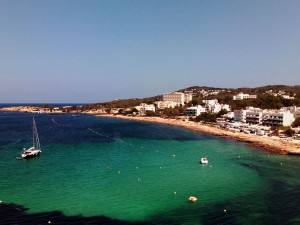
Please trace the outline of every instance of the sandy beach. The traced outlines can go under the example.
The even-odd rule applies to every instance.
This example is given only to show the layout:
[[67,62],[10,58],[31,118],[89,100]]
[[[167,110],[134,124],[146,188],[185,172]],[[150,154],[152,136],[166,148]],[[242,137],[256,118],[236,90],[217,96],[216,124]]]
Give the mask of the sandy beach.
[[300,144],[265,136],[259,136],[252,134],[246,134],[241,132],[229,130],[210,125],[188,121],[179,120],[175,119],[167,119],[156,117],[141,117],[137,116],[133,117],[132,116],[112,115],[98,115],[104,117],[109,117],[121,119],[140,121],[147,122],[165,124],[173,126],[177,126],[182,127],[199,132],[213,135],[221,137],[228,138],[247,143],[252,146],[257,147],[270,152],[278,154],[283,154],[300,155]]

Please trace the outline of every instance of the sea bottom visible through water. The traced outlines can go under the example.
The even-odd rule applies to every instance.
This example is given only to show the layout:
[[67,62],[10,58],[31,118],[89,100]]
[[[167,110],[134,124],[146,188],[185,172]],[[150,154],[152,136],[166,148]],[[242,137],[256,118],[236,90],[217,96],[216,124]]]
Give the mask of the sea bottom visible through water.
[[[154,224],[300,224],[300,206],[297,202],[300,198],[300,157],[275,155],[232,140],[219,138],[177,127],[155,124],[98,117],[89,115],[74,115],[66,114],[58,115],[15,113],[0,113],[0,201],[0,224],[8,224],[12,223],[27,224],[29,220],[36,224],[42,224],[46,221],[59,224],[60,221],[81,224],[87,223],[94,224],[129,224],[133,223]],[[23,147],[30,147],[32,138],[32,119],[34,115],[36,122],[42,148],[42,153],[38,157],[25,160],[16,160]],[[205,166],[199,163],[202,156],[208,156],[209,163]],[[198,200],[192,203],[187,199],[194,195]]]

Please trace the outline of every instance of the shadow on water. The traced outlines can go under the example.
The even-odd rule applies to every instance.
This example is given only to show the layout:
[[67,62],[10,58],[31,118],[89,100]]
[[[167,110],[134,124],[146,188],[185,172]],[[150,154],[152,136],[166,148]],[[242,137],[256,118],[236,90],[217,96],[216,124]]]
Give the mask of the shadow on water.
[[275,162],[267,161],[263,160],[257,164],[253,163],[250,168],[249,163],[241,162],[240,164],[251,169],[256,171],[259,176],[264,180],[268,182],[268,190],[264,190],[260,196],[263,196],[263,199],[259,199],[265,204],[260,215],[260,224],[279,224],[281,225],[300,224],[300,204],[298,204],[300,197],[300,186],[299,182],[297,182],[300,171],[298,165],[295,165],[294,169],[285,168],[286,165]]
[[23,225],[58,224],[93,224],[116,225],[139,225],[170,224],[174,225],[187,224],[220,225],[262,224],[267,225],[286,225],[299,224],[299,219],[300,206],[298,202],[300,195],[300,185],[288,185],[283,182],[275,181],[271,183],[270,191],[262,193],[251,193],[247,195],[214,204],[202,204],[201,200],[196,203],[187,203],[187,207],[180,208],[164,214],[153,215],[148,221],[135,223],[111,219],[107,217],[101,216],[86,217],[80,216],[65,216],[61,211],[55,211],[39,213],[27,213],[27,209],[22,206],[13,204],[0,204],[0,225],[17,224]]
[[10,225],[14,224],[23,225],[29,225],[62,224],[79,224],[77,225],[89,224],[94,225],[92,224],[115,225],[150,225],[150,223],[132,223],[116,220],[111,219],[107,217],[101,216],[87,217],[83,217],[79,215],[77,216],[67,216],[63,215],[61,211],[55,211],[39,213],[30,214],[25,211],[29,210],[22,206],[13,204],[0,204],[0,225]]
[[[189,203],[184,207],[178,208],[172,211],[154,215],[146,221],[136,223],[132,222],[116,220],[103,216],[84,217],[79,215],[77,216],[65,216],[61,211],[55,211],[39,213],[28,213],[28,209],[22,206],[14,204],[0,204],[0,225],[18,224],[22,225],[59,224],[87,224],[122,225],[139,225],[170,224],[174,225],[187,224],[218,225],[246,225],[250,224],[279,225],[287,225],[300,224],[300,219],[299,215],[300,209],[298,202],[300,198],[300,186],[298,182],[288,182],[278,175],[283,172],[281,167],[275,164],[272,166],[268,161],[268,165],[260,164],[252,164],[251,169],[255,171],[266,180],[268,184],[268,188],[231,199],[224,200],[214,204],[201,203],[201,199],[195,203]],[[249,164],[241,161],[241,164],[249,168]],[[289,173],[284,173],[284,176],[289,176]],[[269,174],[275,174],[273,177]]]
[[[251,168],[247,162],[240,162],[241,165],[256,171],[257,174],[262,177],[263,182],[267,182],[267,188],[264,188],[258,191],[251,192],[245,195],[219,202],[215,204],[202,204],[201,200],[193,205],[197,207],[180,208],[168,213],[168,216],[156,216],[149,220],[155,224],[172,224],[176,225],[183,224],[221,225],[248,225],[252,224],[275,225],[296,225],[300,224],[300,204],[298,204],[300,197],[300,184],[297,182],[299,173],[299,168],[296,164],[294,170],[286,169],[277,162],[272,162],[268,161],[263,161],[258,164],[252,164]],[[185,223],[185,221],[178,221],[178,215],[185,215],[185,219],[193,217],[195,218],[189,223]]]

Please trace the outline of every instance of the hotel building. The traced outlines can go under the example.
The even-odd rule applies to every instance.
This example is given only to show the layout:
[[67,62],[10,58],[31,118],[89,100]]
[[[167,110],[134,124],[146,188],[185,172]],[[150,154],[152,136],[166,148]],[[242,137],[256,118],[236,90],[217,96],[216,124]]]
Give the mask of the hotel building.
[[182,105],[183,105],[188,102],[192,100],[192,95],[190,94],[186,94],[179,92],[171,92],[173,93],[169,93],[163,94],[163,101],[171,101],[176,102]]
[[235,96],[233,96],[233,100],[237,100],[250,99],[256,99],[257,97],[257,95],[252,95],[240,93]]

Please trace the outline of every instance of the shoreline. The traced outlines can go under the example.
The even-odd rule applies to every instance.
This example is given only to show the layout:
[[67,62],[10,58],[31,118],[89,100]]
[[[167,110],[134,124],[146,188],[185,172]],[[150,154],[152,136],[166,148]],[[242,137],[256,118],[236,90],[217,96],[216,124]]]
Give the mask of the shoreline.
[[[231,139],[245,143],[253,147],[256,147],[261,149],[275,154],[288,155],[300,155],[300,143],[294,143],[290,141],[282,140],[277,138],[262,136],[258,136],[254,134],[246,134],[238,131],[234,131],[218,127],[211,125],[189,121],[185,121],[178,119],[167,119],[159,117],[153,117],[131,116],[117,115],[101,113],[97,111],[86,111],[84,112],[71,112],[69,113],[87,114],[102,117],[122,119],[126,120],[130,120],[153,123],[162,124],[181,127],[201,133],[209,134],[218,137]],[[39,113],[40,107],[18,106],[20,107],[14,107],[0,108],[0,111],[12,112]],[[43,112],[49,114],[56,114],[67,113],[60,111],[60,112],[57,111],[53,112]]]
[[228,130],[221,128],[200,123],[196,123],[191,121],[185,121],[173,119],[166,119],[158,117],[137,117],[117,115],[96,115],[96,116],[136,121],[153,123],[162,124],[181,127],[201,133],[209,134],[215,136],[223,138],[227,138],[242,142],[247,144],[253,147],[256,147],[261,149],[275,154],[286,155],[300,155],[300,144],[290,142],[272,138],[270,137],[259,136],[252,134],[247,134],[235,131]]

